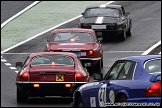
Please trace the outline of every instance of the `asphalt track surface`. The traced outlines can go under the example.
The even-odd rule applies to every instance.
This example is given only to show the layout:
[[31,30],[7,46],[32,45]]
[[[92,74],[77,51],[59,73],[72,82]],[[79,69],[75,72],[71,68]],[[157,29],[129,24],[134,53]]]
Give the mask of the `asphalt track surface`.
[[[104,57],[103,55],[104,60],[104,64],[103,68],[102,73],[105,74],[113,63],[116,60],[123,57],[140,55],[150,47],[156,43],[160,40],[161,40],[161,1],[117,1],[111,4],[122,4],[125,8],[126,10],[131,12],[132,21],[132,36],[127,38],[126,41],[111,41],[104,43],[103,42],[104,53]],[[51,97],[45,98],[36,98],[30,99],[28,103],[22,104],[18,104],[16,101],[16,87],[15,82],[16,72],[4,64],[4,62],[1,62],[1,107],[69,107],[71,102],[71,99],[65,98],[55,98]],[[2,55],[4,58],[14,66],[17,61],[21,61],[24,62],[24,61],[28,55],[29,54],[16,54],[19,53],[30,53],[43,51],[45,46],[47,37],[49,36],[50,32],[48,32],[22,45],[11,50],[10,50]],[[14,5],[8,5],[12,2],[5,1],[1,1],[1,23],[8,19],[10,17],[18,12],[25,7],[32,3],[32,1],[24,2],[17,1],[13,1],[13,4],[17,5],[16,9]],[[77,27],[77,25],[79,20],[77,19],[67,24],[60,26],[59,28],[73,27]],[[10,6],[10,8],[7,7]],[[92,78],[91,81],[93,81]]]

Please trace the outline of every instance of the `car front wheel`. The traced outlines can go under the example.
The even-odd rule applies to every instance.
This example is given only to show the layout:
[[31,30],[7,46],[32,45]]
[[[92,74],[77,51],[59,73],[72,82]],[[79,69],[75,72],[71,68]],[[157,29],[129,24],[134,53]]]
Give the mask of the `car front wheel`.
[[79,97],[78,102],[78,107],[84,107],[82,101],[81,97]]

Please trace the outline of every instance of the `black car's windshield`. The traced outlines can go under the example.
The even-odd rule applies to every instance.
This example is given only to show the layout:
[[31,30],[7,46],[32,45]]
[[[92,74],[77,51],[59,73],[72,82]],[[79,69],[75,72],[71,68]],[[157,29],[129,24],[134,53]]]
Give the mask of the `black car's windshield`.
[[55,33],[50,40],[51,44],[53,42],[69,43],[73,42],[74,43],[90,43],[94,42],[94,38],[92,34],[85,32],[58,32],[60,33]]
[[86,18],[91,17],[100,17],[98,16],[105,17],[103,16],[110,17],[119,17],[120,15],[119,10],[112,8],[89,8],[91,9],[87,9],[84,13],[84,17]]

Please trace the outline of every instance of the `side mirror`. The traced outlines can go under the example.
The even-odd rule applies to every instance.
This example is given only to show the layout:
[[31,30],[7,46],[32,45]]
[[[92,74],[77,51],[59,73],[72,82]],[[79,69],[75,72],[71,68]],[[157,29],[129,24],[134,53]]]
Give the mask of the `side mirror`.
[[23,67],[23,63],[21,62],[16,62],[16,67],[17,69],[21,69]]
[[81,13],[81,15],[84,15],[84,13]]
[[130,12],[126,12],[126,16],[131,14],[130,13]]
[[94,73],[93,76],[94,80],[96,80],[101,81],[103,78],[103,74],[101,73]]

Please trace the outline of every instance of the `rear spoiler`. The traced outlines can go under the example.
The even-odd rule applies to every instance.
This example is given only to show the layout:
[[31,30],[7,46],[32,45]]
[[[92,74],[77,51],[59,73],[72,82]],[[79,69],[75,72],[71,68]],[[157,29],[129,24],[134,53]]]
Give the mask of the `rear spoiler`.
[[158,74],[153,74],[150,79],[150,83],[151,82],[161,81],[161,72],[156,73]]

